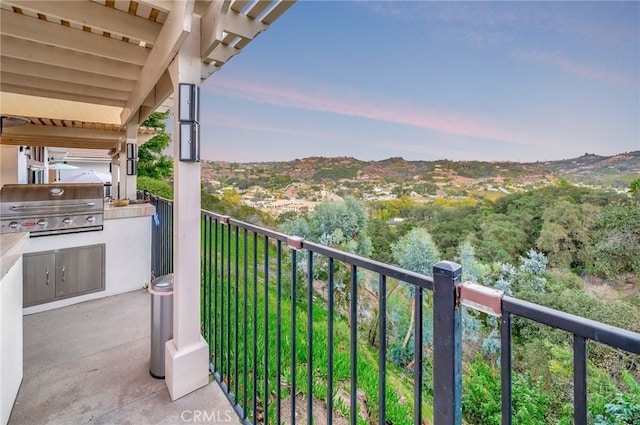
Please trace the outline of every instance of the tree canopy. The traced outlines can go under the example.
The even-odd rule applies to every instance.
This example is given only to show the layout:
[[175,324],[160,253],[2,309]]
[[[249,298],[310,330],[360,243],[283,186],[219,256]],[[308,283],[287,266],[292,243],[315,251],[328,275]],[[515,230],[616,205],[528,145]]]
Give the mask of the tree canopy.
[[172,177],[173,165],[172,159],[162,153],[167,148],[171,141],[171,136],[166,131],[166,121],[170,113],[168,109],[165,113],[158,112],[152,113],[148,119],[143,122],[142,126],[160,129],[158,133],[148,141],[138,147],[138,176],[156,179],[165,179]]

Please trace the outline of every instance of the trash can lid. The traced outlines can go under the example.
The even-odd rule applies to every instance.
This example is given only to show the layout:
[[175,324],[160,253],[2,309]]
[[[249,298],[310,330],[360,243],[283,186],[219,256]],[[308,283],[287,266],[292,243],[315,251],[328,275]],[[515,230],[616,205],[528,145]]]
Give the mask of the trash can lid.
[[151,285],[153,290],[157,292],[173,292],[173,274],[167,274],[158,277],[152,281]]

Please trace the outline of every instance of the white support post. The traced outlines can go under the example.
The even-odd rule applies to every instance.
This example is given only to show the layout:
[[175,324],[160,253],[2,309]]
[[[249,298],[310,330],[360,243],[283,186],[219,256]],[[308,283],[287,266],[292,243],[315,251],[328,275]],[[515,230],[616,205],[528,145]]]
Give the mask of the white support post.
[[119,159],[120,155],[119,151],[115,152],[111,158],[111,178],[112,176],[111,183],[111,199],[119,199],[119,185],[120,181],[119,172]]
[[[200,188],[201,182],[200,163],[179,161],[179,149],[180,145],[179,136],[178,110],[179,96],[174,95],[174,188],[174,259],[173,339],[166,343],[165,380],[173,401],[209,383],[209,346],[200,334],[200,213],[201,209]],[[199,18],[194,17],[191,32],[169,68],[174,92],[178,93],[179,83],[187,83],[200,84],[200,23]]]

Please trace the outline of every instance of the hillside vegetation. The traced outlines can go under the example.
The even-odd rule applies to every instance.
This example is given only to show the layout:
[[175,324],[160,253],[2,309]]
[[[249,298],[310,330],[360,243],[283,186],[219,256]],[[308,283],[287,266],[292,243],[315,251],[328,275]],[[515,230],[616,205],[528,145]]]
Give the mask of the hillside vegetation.
[[[578,187],[565,183],[501,197],[497,202],[487,201],[473,205],[414,204],[408,197],[369,205],[370,217],[389,217],[388,210],[405,220],[390,222],[386,219],[371,218],[365,230],[348,214],[331,214],[341,203],[328,202],[312,213],[286,222],[280,227],[283,231],[357,253],[365,231],[372,258],[430,275],[433,263],[443,259],[457,260],[463,267],[463,278],[502,290],[508,295],[640,333],[640,298],[637,292],[640,269],[640,200],[614,192]],[[572,342],[570,335],[524,320],[515,319],[513,323],[514,391],[515,424],[572,423]],[[500,424],[499,326],[497,320],[470,310],[464,310],[464,415],[468,424]],[[594,424],[637,424],[640,419],[640,357],[616,351],[596,343],[590,343],[588,351],[590,417]],[[409,376],[413,349],[412,333],[414,325],[410,305],[413,292],[411,287],[401,286],[389,300],[392,331],[388,346],[389,360]],[[426,346],[430,346],[430,324],[426,322],[427,335]],[[362,335],[370,335],[371,328],[363,324]],[[345,211],[357,209],[349,199]],[[367,300],[358,300],[360,308],[367,308]],[[432,371],[426,368],[426,380],[430,382]],[[426,392],[432,391],[427,382]]]
[[[269,227],[276,227],[283,232],[426,274],[436,260],[454,260],[463,265],[463,278],[502,290],[508,295],[640,333],[640,151],[611,157],[588,155],[572,160],[530,164],[446,161],[412,162],[397,158],[370,163],[350,158],[311,158],[284,163],[242,164],[203,163],[203,208]],[[514,424],[573,424],[572,336],[517,317],[512,321]],[[495,319],[468,309],[463,310],[464,418],[469,425],[500,424],[499,322]],[[592,342],[588,343],[589,424],[615,424],[640,425],[640,357]],[[415,321],[411,314],[412,288],[400,282],[387,283],[389,383],[388,408],[394,423],[410,423],[411,372]],[[360,276],[358,333],[363,357],[358,362],[363,393],[372,410],[357,423],[375,423],[377,330],[376,285],[369,276]],[[326,286],[328,277],[326,261],[314,258],[313,292],[314,328],[314,356],[321,364],[326,354]],[[336,261],[335,280],[336,347],[348,347],[349,267]],[[282,213],[277,217],[247,205],[244,191],[259,185],[265,192],[252,189],[252,198],[314,197],[316,208]],[[427,299],[425,328],[425,413],[431,410],[431,304]],[[299,265],[298,317],[306,319],[306,268],[303,257]],[[326,403],[326,373],[314,361],[314,397]],[[263,306],[277,301],[262,279],[254,291],[255,302]],[[306,371],[304,320],[299,322],[298,367]],[[267,321],[256,325],[257,330],[273,329],[277,320],[270,307]],[[347,377],[346,361],[340,352],[339,379]],[[289,287],[290,265],[284,262],[283,287]],[[292,324],[284,320],[283,333],[288,334]],[[337,411],[348,414],[343,404],[337,403]],[[385,196],[368,196],[387,191]],[[308,390],[301,384],[302,395]]]
[[318,184],[336,185],[345,180],[356,180],[365,183],[403,182],[409,186],[421,183],[450,183],[458,187],[470,186],[486,180],[523,188],[534,183],[549,183],[553,180],[565,179],[569,182],[591,184],[607,187],[625,188],[632,179],[640,173],[640,150],[608,157],[591,154],[568,160],[526,163],[511,162],[453,161],[448,160],[428,161],[410,161],[397,157],[379,161],[363,161],[348,157],[337,157],[333,158],[313,157],[284,162],[253,163],[203,162],[202,166],[203,180],[245,189],[257,185],[274,190],[278,190],[293,182],[299,182],[311,185]]

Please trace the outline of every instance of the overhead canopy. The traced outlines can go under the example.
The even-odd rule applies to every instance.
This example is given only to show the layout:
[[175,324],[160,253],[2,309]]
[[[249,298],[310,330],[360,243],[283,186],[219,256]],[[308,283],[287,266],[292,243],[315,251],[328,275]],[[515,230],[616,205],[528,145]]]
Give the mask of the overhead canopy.
[[126,125],[139,125],[153,112],[168,105],[173,88],[167,68],[191,31],[193,18],[201,18],[201,79],[208,78],[286,11],[295,2],[287,0],[225,0],[205,1],[183,0],[175,1],[153,0],[91,0],[61,1],[3,0],[0,4],[0,115],[26,117],[31,123],[3,129],[0,143],[5,144],[79,147],[109,149],[115,147],[125,139]]

